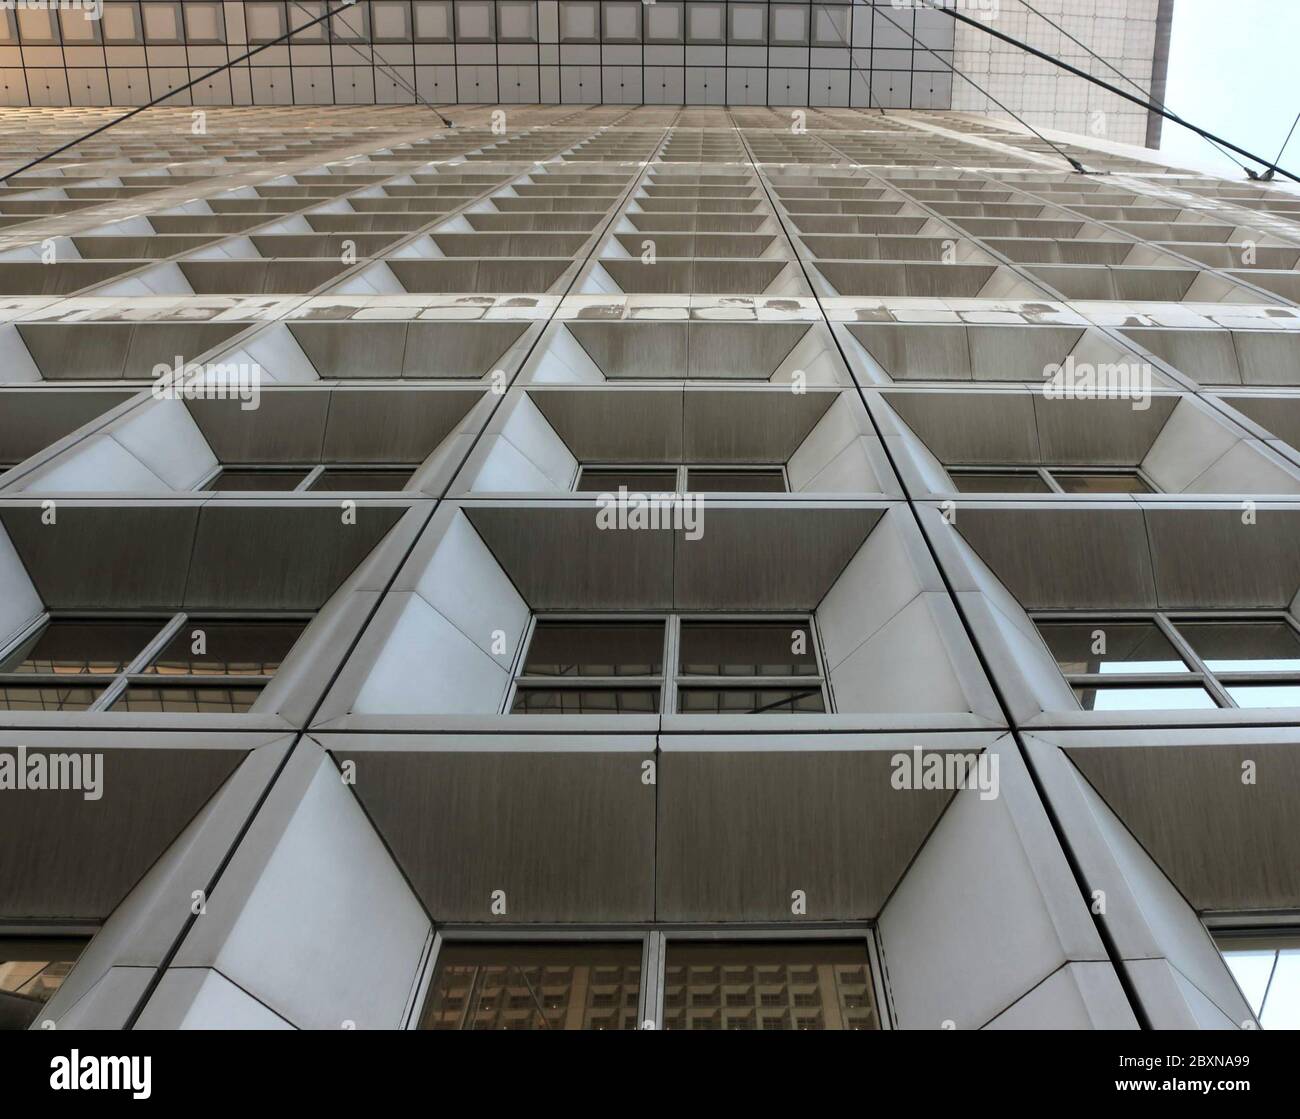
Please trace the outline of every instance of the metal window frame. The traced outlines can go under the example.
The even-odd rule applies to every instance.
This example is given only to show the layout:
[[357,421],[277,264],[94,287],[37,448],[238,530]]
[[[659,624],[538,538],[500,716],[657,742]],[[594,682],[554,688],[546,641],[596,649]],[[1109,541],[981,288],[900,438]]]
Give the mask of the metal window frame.
[[245,687],[263,690],[275,679],[275,674],[219,674],[215,673],[166,676],[145,671],[191,618],[201,617],[202,621],[244,623],[286,621],[303,622],[305,630],[315,615],[285,611],[251,614],[223,611],[201,611],[197,615],[182,611],[173,613],[116,611],[90,612],[49,612],[24,629],[18,637],[0,648],[0,660],[6,658],[51,623],[63,621],[89,623],[116,621],[127,623],[157,622],[158,629],[135,656],[115,673],[0,673],[0,688],[12,686],[101,688],[100,693],[83,712],[90,715],[108,711],[131,685],[153,686],[160,689],[190,687]]
[[562,925],[558,924],[533,924],[518,926],[451,923],[437,928],[413,989],[414,993],[399,1029],[418,1030],[444,944],[512,941],[537,944],[580,944],[588,942],[641,942],[641,980],[637,1011],[638,1030],[662,1030],[667,956],[672,942],[745,941],[766,942],[835,940],[853,942],[861,939],[865,945],[875,1011],[880,1030],[893,1030],[892,998],[889,993],[880,950],[878,925],[875,921],[817,922],[793,926],[769,922],[729,925],[639,923]]
[[[616,690],[622,688],[660,688],[659,709],[655,712],[614,712],[610,714],[678,714],[677,698],[680,686],[730,688],[779,686],[796,690],[819,689],[825,714],[834,713],[833,694],[814,613],[778,612],[769,615],[739,612],[705,613],[691,612],[580,612],[561,611],[531,614],[511,668],[512,679],[498,714],[529,714],[512,710],[519,689],[545,688],[571,690]],[[523,676],[523,670],[538,622],[565,622],[618,624],[642,622],[665,622],[661,673],[657,675],[576,677],[566,676]],[[752,676],[748,677],[684,675],[680,670],[681,622],[776,624],[787,623],[808,629],[817,674],[802,676]]]
[[[579,490],[585,471],[636,472],[640,471],[675,472],[675,493],[715,493],[748,492],[792,493],[786,463],[747,463],[727,464],[693,462],[671,463],[623,463],[581,462],[572,482],[572,492],[598,492],[590,490]],[[708,470],[741,473],[760,473],[779,474],[783,489],[768,491],[743,491],[693,490],[689,488],[689,474],[690,470]],[[670,492],[657,490],[648,492]]]
[[1055,474],[1071,475],[1076,474],[1107,475],[1139,478],[1153,495],[1164,492],[1140,465],[1129,467],[1105,466],[1095,466],[1087,464],[1055,464],[1035,465],[994,463],[990,464],[955,464],[944,468],[951,477],[980,474],[1000,474],[1037,475],[1052,494],[1069,497],[1087,496],[1065,490],[1056,479]]
[[1283,609],[1253,611],[1161,610],[1122,611],[1074,611],[1048,610],[1027,612],[1036,629],[1040,623],[1153,623],[1189,669],[1181,673],[1068,673],[1056,666],[1069,687],[1110,685],[1121,687],[1176,687],[1182,685],[1200,686],[1209,693],[1218,708],[1233,710],[1261,710],[1257,708],[1243,708],[1229,695],[1228,686],[1300,684],[1300,669],[1254,670],[1217,672],[1210,669],[1178,627],[1180,623],[1197,622],[1224,623],[1283,623],[1300,639],[1300,622]]
[[[356,471],[382,473],[406,473],[408,482],[423,463],[407,464],[379,463],[314,463],[287,464],[277,463],[240,463],[220,463],[200,480],[192,489],[196,492],[270,492],[288,494],[296,494],[311,491],[323,474]],[[306,470],[306,475],[291,489],[264,491],[214,491],[211,485],[225,470],[259,472],[269,474],[288,474]],[[400,490],[369,491],[359,490],[353,492],[405,492],[408,487],[404,485]]]

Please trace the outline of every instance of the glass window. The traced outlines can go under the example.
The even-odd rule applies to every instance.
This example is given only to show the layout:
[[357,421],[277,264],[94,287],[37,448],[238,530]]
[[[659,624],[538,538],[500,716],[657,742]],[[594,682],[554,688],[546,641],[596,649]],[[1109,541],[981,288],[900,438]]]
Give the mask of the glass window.
[[872,1030],[880,1029],[866,944],[862,941],[694,942],[669,939],[665,960],[665,1028],[672,1030]]
[[615,493],[623,486],[630,492],[676,492],[677,470],[671,467],[657,468],[583,467],[575,487],[578,492]]
[[161,630],[164,620],[142,623],[57,619],[49,622],[22,647],[0,664],[0,672],[11,673],[67,675],[112,675],[124,670]]
[[309,487],[311,492],[334,492],[357,491],[387,492],[403,490],[413,474],[412,468],[390,469],[366,469],[326,468]]
[[1300,936],[1270,932],[1263,934],[1222,935],[1215,937],[1223,956],[1249,1006],[1264,1029],[1300,1030]]
[[983,471],[952,471],[951,476],[960,493],[1051,493],[1051,488],[1037,472]]
[[517,689],[511,707],[511,714],[653,714],[659,710],[660,688],[549,688],[521,684]]
[[1237,706],[1246,709],[1259,708],[1300,707],[1300,683],[1279,685],[1248,685],[1242,684],[1226,685],[1227,692]]
[[309,471],[303,468],[277,470],[269,468],[225,468],[203,488],[208,490],[243,491],[291,491],[304,481]]
[[1175,622],[1176,628],[1188,641],[1210,670],[1217,672],[1251,672],[1300,671],[1300,637],[1284,620],[1268,621],[1209,621]]
[[298,621],[243,621],[205,620],[189,618],[160,654],[143,670],[148,673],[171,676],[210,675],[244,675],[271,676],[278,670],[284,658],[305,629],[306,623]]
[[225,687],[209,686],[195,687],[173,686],[153,687],[132,684],[128,686],[110,706],[111,711],[156,712],[168,712],[198,714],[236,714],[248,712],[261,694],[261,687]]
[[1218,707],[1213,698],[1203,687],[1166,686],[1162,687],[1115,686],[1111,687],[1075,687],[1074,692],[1083,710],[1112,711],[1177,709],[1212,709]]
[[699,467],[690,467],[687,473],[687,489],[692,492],[786,492],[787,488],[784,473],[779,467],[747,470],[733,470]]
[[43,1006],[59,988],[88,942],[82,938],[34,938],[0,937],[0,1029],[25,1029],[37,1019]]
[[1053,470],[1052,475],[1056,482],[1067,494],[1078,494],[1150,493],[1152,488],[1135,472],[1068,472]]
[[825,711],[823,695],[820,685],[816,684],[804,688],[776,687],[743,688],[727,687],[678,687],[678,711],[684,714],[755,714],[778,713],[821,713]]
[[88,687],[52,685],[20,685],[0,683],[0,709],[15,711],[80,711],[90,708],[103,692],[104,687]]
[[420,1023],[422,1029],[448,1030],[543,1029],[566,1030],[631,1030],[639,1027],[637,1014],[640,995],[642,942],[638,939],[622,943],[445,943],[440,950]]
[[679,670],[684,675],[735,676],[816,676],[818,671],[809,625],[800,623],[726,622],[682,621],[681,629]]
[[664,625],[662,621],[630,622],[579,622],[539,620],[536,624],[524,667],[524,675],[580,677],[639,676],[657,676],[662,670],[663,657]]
[[1123,622],[1102,621],[1092,622],[1054,622],[1040,621],[1038,628],[1064,674],[1093,674],[1184,673],[1190,671],[1169,640],[1153,621]]

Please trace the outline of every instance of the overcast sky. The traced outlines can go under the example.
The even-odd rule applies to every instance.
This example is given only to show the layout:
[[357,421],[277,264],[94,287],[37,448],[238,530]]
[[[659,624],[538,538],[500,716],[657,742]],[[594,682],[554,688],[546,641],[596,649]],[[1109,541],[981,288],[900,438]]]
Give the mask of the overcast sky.
[[[1165,107],[1204,128],[1272,162],[1300,108],[1300,0],[1175,0]],[[1211,170],[1242,179],[1242,172],[1196,134],[1166,119],[1160,147],[1170,158],[1186,157]],[[1300,175],[1300,130],[1298,126],[1279,164]]]

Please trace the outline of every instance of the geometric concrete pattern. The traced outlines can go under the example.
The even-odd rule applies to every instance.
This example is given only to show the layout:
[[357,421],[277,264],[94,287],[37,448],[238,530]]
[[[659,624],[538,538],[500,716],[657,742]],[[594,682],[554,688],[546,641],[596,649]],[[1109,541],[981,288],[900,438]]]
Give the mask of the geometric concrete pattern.
[[[1283,185],[1230,183],[1159,164],[1149,151],[1075,137],[1061,144],[1086,175],[1025,129],[951,111],[561,105],[450,107],[453,128],[410,106],[154,109],[3,182],[0,215],[0,1023],[105,1028],[1209,1029],[1288,1025],[1300,860],[1293,810],[1300,785],[1300,198]],[[9,170],[111,116],[105,110],[18,108],[0,118],[0,158]],[[1273,988],[1249,970],[1267,955]]]

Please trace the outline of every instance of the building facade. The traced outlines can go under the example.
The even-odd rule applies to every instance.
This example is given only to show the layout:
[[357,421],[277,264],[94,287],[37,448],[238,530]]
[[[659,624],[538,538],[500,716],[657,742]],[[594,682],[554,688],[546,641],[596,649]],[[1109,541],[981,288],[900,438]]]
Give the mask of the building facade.
[[[811,107],[444,106],[448,129],[425,106],[157,108],[3,181],[0,198],[0,1021],[35,1028],[1134,1029],[1296,1027],[1300,1010],[1300,596],[1300,194],[1162,166],[1150,152],[1080,137],[1055,142],[973,113]],[[10,171],[115,115],[89,108],[13,108],[0,117],[0,159]]]

